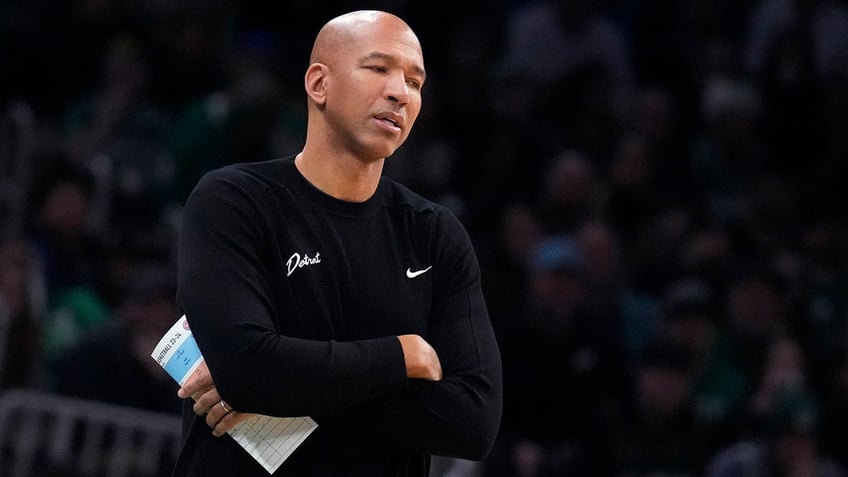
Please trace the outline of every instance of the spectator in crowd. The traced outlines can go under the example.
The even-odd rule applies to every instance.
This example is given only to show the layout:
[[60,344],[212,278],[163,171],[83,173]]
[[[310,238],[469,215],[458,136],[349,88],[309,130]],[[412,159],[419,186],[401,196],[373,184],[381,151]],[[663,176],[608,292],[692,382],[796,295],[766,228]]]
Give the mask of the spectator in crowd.
[[91,329],[82,337],[62,350],[48,365],[55,370],[55,390],[61,394],[178,415],[181,409],[181,400],[175,395],[178,386],[150,355],[164,333],[178,317],[178,309],[175,303],[176,287],[176,273],[167,265],[141,265],[137,271],[124,297],[106,321]]
[[[610,77],[608,85],[616,104],[623,105],[630,93],[633,77],[624,35],[620,28],[593,2],[585,0],[539,0],[517,5],[508,17],[505,35],[504,54],[501,60],[504,68],[526,73],[535,87],[541,89],[543,97],[556,84],[581,67],[591,64],[599,64]],[[621,112],[625,110],[622,106],[616,109]]]
[[[46,310],[39,319],[43,360],[48,361],[56,358],[64,348],[107,319],[109,313],[108,290],[111,285],[108,281],[106,243],[104,237],[90,227],[95,189],[94,177],[85,166],[62,157],[46,163],[31,192],[30,210],[25,238],[35,253],[33,265],[44,281]],[[49,372],[44,374],[45,385],[53,379]]]
[[92,218],[96,183],[93,175],[88,168],[72,161],[65,156],[40,158],[42,162],[39,166],[38,173],[30,192],[25,235],[35,250],[44,274],[49,299],[53,299],[60,290],[97,283],[101,253],[105,244],[103,238],[89,226]]
[[46,307],[44,284],[34,251],[28,242],[22,237],[5,237],[0,240],[0,389],[18,387],[36,387],[40,385],[41,373],[41,336],[42,318]]
[[613,449],[614,475],[660,475],[672,477],[689,477],[698,475],[699,466],[705,458],[705,448],[694,408],[694,377],[689,350],[680,344],[659,337],[647,345],[633,364],[632,391],[626,416],[616,428]]
[[664,296],[662,318],[657,328],[659,339],[664,339],[688,351],[693,423],[698,427],[703,451],[720,446],[737,437],[739,422],[745,417],[746,403],[752,385],[732,350],[726,328],[723,303],[716,297],[716,291],[702,278],[684,277],[672,283]]
[[589,157],[581,151],[573,149],[565,149],[554,154],[545,166],[543,178],[539,185],[538,206],[542,214],[543,225],[545,232],[553,234],[559,233],[573,235],[583,221],[595,215],[601,205],[601,190],[599,186],[599,178],[597,169]]
[[152,238],[150,233],[161,219],[168,193],[175,178],[174,161],[168,148],[167,134],[171,129],[173,121],[171,114],[151,98],[150,83],[150,61],[144,44],[135,36],[124,34],[111,40],[99,66],[100,80],[92,91],[70,104],[64,118],[62,133],[74,161],[92,170],[104,184],[95,205],[98,226],[111,226],[114,234],[121,234],[124,242],[142,242]]
[[274,61],[281,46],[275,34],[259,29],[242,34],[222,59],[226,83],[207,94],[189,100],[177,115],[175,126],[168,136],[169,144],[175,167],[175,182],[168,198],[176,204],[182,204],[201,176],[207,171],[234,162],[250,162],[281,154],[277,142],[293,147],[293,142],[302,140],[305,128],[302,114],[290,104],[294,101],[290,92],[283,89]]
[[820,418],[818,407],[813,396],[802,390],[787,390],[776,395],[770,406],[766,428],[759,435],[736,442],[719,451],[705,467],[705,477],[732,477],[742,475],[754,475],[772,477],[791,477],[806,476],[829,477],[843,477],[847,475],[845,470],[830,457],[822,452],[817,433]]
[[609,458],[611,431],[622,410],[622,398],[627,387],[621,340],[616,323],[610,323],[607,316],[594,316],[586,306],[584,275],[590,266],[578,242],[569,236],[551,235],[543,238],[528,256],[530,287],[517,325],[511,331],[509,341],[513,346],[504,355],[504,383],[513,392],[506,396],[500,462],[491,467],[492,475],[549,476],[575,474],[603,474]]

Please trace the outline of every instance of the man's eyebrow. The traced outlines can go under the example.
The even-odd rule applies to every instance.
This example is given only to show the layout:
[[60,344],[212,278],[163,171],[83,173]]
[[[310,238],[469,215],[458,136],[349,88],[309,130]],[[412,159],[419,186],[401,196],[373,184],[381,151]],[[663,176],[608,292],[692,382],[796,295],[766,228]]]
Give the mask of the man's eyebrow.
[[[370,53],[362,58],[362,61],[366,61],[370,60],[377,59],[383,60],[392,63],[397,63],[398,59],[393,55],[377,51]],[[422,79],[426,79],[426,73],[423,67],[416,64],[412,66],[412,67],[418,75],[420,75]]]

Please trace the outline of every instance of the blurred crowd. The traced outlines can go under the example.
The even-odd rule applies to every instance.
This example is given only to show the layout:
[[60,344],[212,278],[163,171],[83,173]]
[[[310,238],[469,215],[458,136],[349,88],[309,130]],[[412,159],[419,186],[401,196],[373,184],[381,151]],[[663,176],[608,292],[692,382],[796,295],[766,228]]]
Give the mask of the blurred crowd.
[[402,15],[420,35],[428,71],[422,114],[407,144],[387,161],[386,173],[455,211],[469,229],[478,251],[490,313],[501,345],[505,376],[505,408],[500,436],[490,457],[474,471],[488,476],[848,476],[848,226],[844,209],[848,192],[848,0],[545,0],[242,2],[231,0],[7,0],[0,4],[0,160],[3,174],[0,243],[0,320],[5,330],[0,388],[36,388],[167,412],[180,412],[174,385],[149,356],[160,335],[178,317],[174,297],[174,248],[182,204],[200,175],[218,166],[298,153],[306,124],[302,81],[313,36],[336,13],[357,8],[381,8]]

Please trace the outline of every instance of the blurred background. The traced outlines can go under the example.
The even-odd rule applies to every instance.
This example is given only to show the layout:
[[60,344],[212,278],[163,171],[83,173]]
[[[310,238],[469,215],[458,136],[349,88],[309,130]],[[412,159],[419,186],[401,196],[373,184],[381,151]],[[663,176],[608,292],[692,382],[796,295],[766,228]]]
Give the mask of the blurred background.
[[[405,18],[421,38],[428,72],[423,109],[410,140],[387,162],[386,173],[454,211],[466,225],[477,247],[489,309],[499,338],[505,367],[506,403],[500,437],[487,461],[434,460],[434,476],[841,476],[848,468],[848,230],[843,209],[848,200],[848,2],[842,0],[535,0],[266,2],[225,0],[4,0],[0,8],[0,475],[119,476],[116,470],[97,469],[98,452],[138,455],[139,438],[101,429],[90,462],[75,471],[66,463],[82,457],[60,438],[84,447],[86,420],[116,424],[125,411],[138,423],[179,415],[176,386],[149,356],[158,338],[179,315],[174,299],[174,249],[183,202],[202,173],[225,164],[269,159],[298,153],[306,130],[302,80],[313,38],[322,24],[338,13],[357,8],[384,8]],[[165,475],[173,453],[156,453],[143,468],[120,475]],[[35,421],[53,438],[35,435]]]

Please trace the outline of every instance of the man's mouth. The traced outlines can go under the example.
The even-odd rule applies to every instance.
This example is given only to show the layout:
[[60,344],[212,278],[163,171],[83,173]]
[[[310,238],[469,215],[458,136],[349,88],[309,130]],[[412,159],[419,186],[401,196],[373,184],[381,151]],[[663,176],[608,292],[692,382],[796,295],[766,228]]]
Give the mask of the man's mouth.
[[403,125],[403,117],[395,113],[388,112],[384,113],[376,114],[376,119],[384,123],[393,129],[402,129]]

